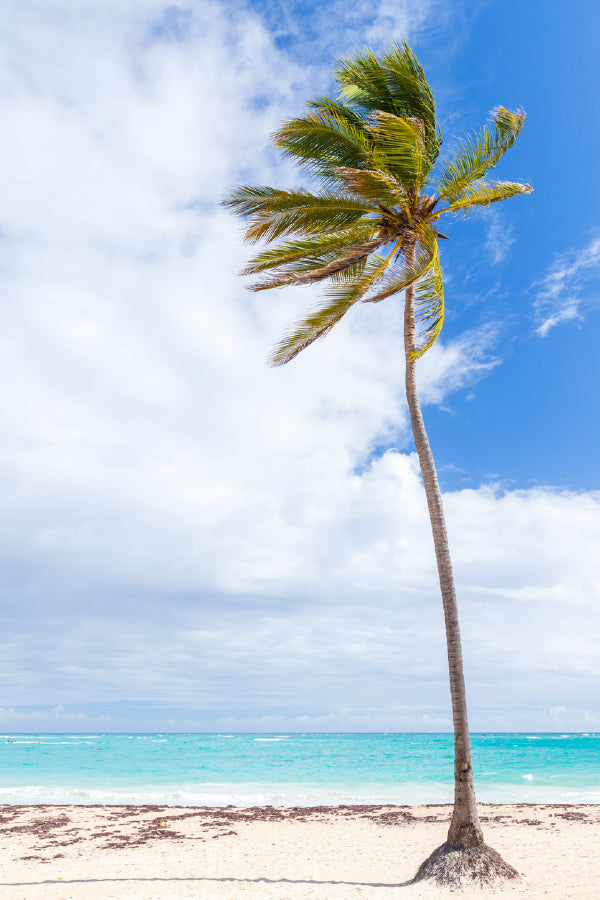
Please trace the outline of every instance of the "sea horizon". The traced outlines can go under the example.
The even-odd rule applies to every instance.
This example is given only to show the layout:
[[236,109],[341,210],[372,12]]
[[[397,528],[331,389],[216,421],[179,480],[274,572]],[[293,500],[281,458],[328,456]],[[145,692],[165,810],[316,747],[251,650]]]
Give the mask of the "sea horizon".
[[[67,729],[63,731],[19,731],[14,729],[6,732],[0,732],[0,740],[4,737],[42,735],[51,736],[55,735],[88,736],[125,735],[154,735],[158,734],[181,735],[221,735],[225,734],[246,735],[260,735],[264,734],[281,735],[440,735],[453,735],[453,730],[421,731],[394,731],[390,730],[372,731],[326,731],[320,730],[314,731],[286,729],[279,731],[238,731],[234,729],[206,730],[186,730],[170,731],[166,728],[159,731],[140,730],[104,731],[97,729],[89,732],[72,729]],[[522,729],[511,731],[489,730],[483,731],[469,730],[471,736],[480,735],[565,735],[600,736],[600,732],[585,730],[570,731],[563,729],[559,729],[552,731],[537,731],[533,729]]]

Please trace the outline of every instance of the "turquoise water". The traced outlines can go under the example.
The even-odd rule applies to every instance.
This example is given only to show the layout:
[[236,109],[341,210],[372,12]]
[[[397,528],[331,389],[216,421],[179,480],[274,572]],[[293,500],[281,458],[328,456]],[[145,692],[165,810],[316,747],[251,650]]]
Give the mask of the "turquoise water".
[[[19,735],[0,735],[0,803],[158,804],[181,805],[327,805],[347,803],[394,803],[403,804],[451,802],[452,796],[453,760],[452,736],[447,734],[173,734]],[[478,798],[483,802],[577,802],[600,803],[600,734],[481,734],[472,736],[474,766]]]

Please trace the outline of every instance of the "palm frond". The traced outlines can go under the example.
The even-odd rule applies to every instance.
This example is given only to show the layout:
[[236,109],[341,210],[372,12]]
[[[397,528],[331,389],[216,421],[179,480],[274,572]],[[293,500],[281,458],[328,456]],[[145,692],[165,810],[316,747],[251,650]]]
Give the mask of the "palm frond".
[[236,214],[242,216],[249,216],[254,214],[279,213],[296,209],[315,208],[340,208],[361,211],[371,211],[373,207],[354,198],[342,196],[338,193],[323,192],[315,194],[303,189],[287,191],[265,186],[240,186],[231,190],[222,201],[223,206],[230,209]]
[[253,187],[243,186],[232,190],[222,204],[250,222],[244,234],[244,239],[249,242],[264,240],[269,242],[279,237],[296,233],[308,236],[336,231],[352,225],[368,213],[381,214],[377,208],[352,197],[326,192],[315,194],[305,190],[285,191],[267,187]]
[[436,254],[429,272],[418,284],[415,294],[415,321],[418,331],[412,356],[416,359],[422,356],[435,342],[441,331],[444,319],[444,298],[443,279],[438,252]]
[[250,260],[241,271],[241,275],[251,275],[275,268],[307,260],[323,260],[322,265],[334,256],[339,255],[340,251],[354,245],[364,243],[373,235],[373,226],[369,224],[364,225],[359,223],[353,227],[303,240],[299,239],[284,242],[277,246],[265,249]]
[[408,118],[416,118],[422,122],[429,166],[433,165],[439,153],[442,142],[442,134],[435,115],[435,100],[422,68],[417,58],[410,49],[407,43],[403,42],[393,42],[383,58],[382,63],[387,72],[387,79],[390,91],[395,96],[399,109],[402,105],[402,97],[410,96],[413,102],[403,105],[403,115]]
[[315,341],[323,338],[361,298],[368,289],[382,277],[388,264],[388,259],[376,257],[368,262],[359,278],[351,282],[332,285],[327,294],[329,303],[311,313],[296,326],[289,334],[285,336],[275,348],[269,359],[270,366],[278,366],[286,364]]
[[363,274],[368,257],[360,255],[356,261],[349,261],[345,264],[338,267],[332,266],[332,271],[327,275],[316,275],[317,271],[324,266],[322,261],[303,260],[293,267],[289,266],[250,286],[250,290],[257,292],[274,288],[308,284],[329,278],[332,283],[350,283]]
[[340,99],[339,100],[325,96],[320,96],[312,100],[307,101],[306,106],[310,109],[323,110],[331,113],[346,121],[353,127],[359,129],[363,128],[365,124],[365,117],[357,110],[347,103]]
[[348,252],[344,255],[334,260],[317,270],[303,275],[297,279],[295,283],[300,284],[308,284],[323,280],[327,278],[339,275],[347,269],[353,267],[367,259],[368,256],[383,245],[386,242],[380,238],[376,238],[364,244],[347,248]]
[[364,202],[392,207],[405,204],[407,200],[406,192],[401,182],[388,173],[378,170],[364,170],[346,167],[337,167],[333,173],[344,189],[349,193]]
[[305,167],[314,174],[325,176],[330,174],[332,167],[373,168],[372,143],[366,131],[350,121],[347,117],[331,107],[317,109],[303,116],[284,123],[273,135],[273,142],[286,155],[296,160],[297,164]]
[[468,185],[483,178],[489,170],[493,168],[506,151],[512,146],[523,126],[526,114],[522,111],[513,113],[502,107],[498,107],[492,111],[491,116],[495,126],[493,130],[486,125],[479,134],[463,139],[458,150],[453,157],[446,161],[438,175],[431,183],[441,198],[451,203],[458,198]]
[[515,112],[512,112],[502,106],[498,106],[493,109],[490,116],[495,124],[495,141],[499,154],[498,158],[511,148],[522,129],[526,118],[526,113],[521,109]]
[[305,285],[340,276],[345,270],[353,269],[367,259],[368,256],[385,243],[381,238],[376,238],[362,245],[352,246],[344,248],[346,252],[341,255],[337,253],[328,263],[319,262],[317,257],[313,260],[305,259],[298,263],[285,268],[271,277],[252,286],[252,290],[259,291],[285,285]]
[[372,122],[370,129],[376,144],[376,154],[382,165],[389,171],[405,186],[419,186],[424,172],[425,164],[425,148],[419,120],[409,120],[381,111],[377,111],[372,114]]
[[[438,253],[436,234],[430,227],[422,232],[415,250],[414,259],[410,266],[406,267],[400,253],[396,258],[396,264],[390,268],[389,273],[383,278],[382,290],[378,290],[376,294],[369,294],[363,297],[362,302],[367,303],[379,302],[392,296],[412,284],[427,273],[433,264]],[[401,263],[402,267],[397,269]]]
[[446,212],[458,212],[469,213],[476,207],[482,206],[486,207],[493,203],[501,201],[517,195],[531,193],[533,189],[531,185],[517,182],[492,182],[478,181],[465,187],[452,203],[440,210],[440,214]]
[[434,190],[439,194],[440,198],[452,202],[472,182],[483,177],[494,164],[493,152],[494,148],[494,140],[492,132],[488,128],[484,128],[481,134],[463,139],[459,148],[452,158],[446,161],[436,176],[430,183]]
[[430,165],[436,160],[441,142],[441,134],[435,118],[435,102],[421,66],[416,57],[405,42],[391,43],[380,61],[371,50],[364,51],[353,57],[340,59],[333,75],[340,86],[341,96],[349,103],[369,113],[381,111],[406,119],[415,118],[423,123],[425,142]]

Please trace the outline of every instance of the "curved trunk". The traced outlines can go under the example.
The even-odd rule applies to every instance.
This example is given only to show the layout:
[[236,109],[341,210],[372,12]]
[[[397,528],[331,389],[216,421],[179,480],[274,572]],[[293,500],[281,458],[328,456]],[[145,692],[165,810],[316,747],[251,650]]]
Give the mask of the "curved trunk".
[[[447,843],[452,848],[471,848],[483,845],[483,837],[477,811],[473,781],[462,656],[457,604],[442,501],[436,470],[421,412],[416,387],[414,350],[415,338],[414,285],[405,289],[404,337],[406,368],[406,392],[413,434],[426,493],[444,610],[455,742],[455,803]],[[406,261],[408,269],[413,260],[414,250],[408,250]]]

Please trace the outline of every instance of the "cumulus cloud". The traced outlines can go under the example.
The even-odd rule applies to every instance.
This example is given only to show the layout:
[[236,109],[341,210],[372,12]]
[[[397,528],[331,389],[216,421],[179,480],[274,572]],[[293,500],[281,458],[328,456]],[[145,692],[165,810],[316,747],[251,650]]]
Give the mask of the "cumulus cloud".
[[597,303],[599,295],[598,286],[598,277],[600,273],[600,237],[595,236],[584,248],[569,251],[559,256],[544,277],[536,283],[537,291],[534,308],[538,324],[535,333],[544,338],[551,329],[562,322],[582,319],[582,307],[590,303]]
[[[234,17],[218,2],[186,3],[171,8],[154,0],[82,4],[62,0],[48,7],[26,2],[11,5],[13,33],[4,37],[0,103],[6,135],[0,157],[7,179],[2,208],[1,328],[3,397],[0,484],[4,514],[0,534],[4,611],[2,677],[9,686],[3,701],[33,727],[104,727],[252,727],[434,729],[448,726],[448,703],[441,612],[423,490],[410,439],[403,395],[402,306],[400,301],[357,309],[326,339],[283,370],[268,370],[263,360],[283,329],[318,297],[314,288],[251,296],[236,275],[245,256],[236,225],[217,205],[225,190],[237,181],[288,184],[297,176],[268,150],[268,133],[306,97],[326,86],[328,66],[300,65],[283,40],[284,5],[238,6]],[[590,546],[597,540],[597,496],[538,491],[505,494],[486,489],[447,496],[448,518],[465,618],[464,629],[477,721],[491,727],[512,723],[505,709],[515,700],[547,717],[552,706],[598,713],[594,698],[578,699],[586,675],[597,666],[587,639],[577,629],[578,616],[594,624],[599,575]],[[440,343],[420,362],[419,383],[423,403],[440,403],[496,366],[491,331]],[[371,15],[373,28],[388,27],[388,16],[406,17],[393,27],[419,28],[428,6],[340,5],[340,16]],[[392,438],[397,449],[373,460],[373,449]],[[566,607],[574,612],[568,628],[559,617]],[[523,700],[522,680],[535,679]]]

